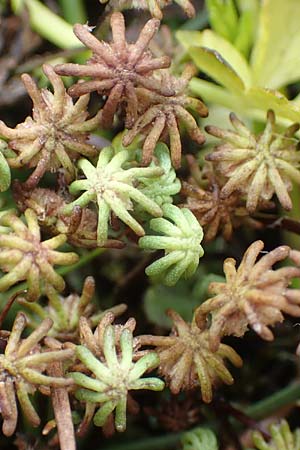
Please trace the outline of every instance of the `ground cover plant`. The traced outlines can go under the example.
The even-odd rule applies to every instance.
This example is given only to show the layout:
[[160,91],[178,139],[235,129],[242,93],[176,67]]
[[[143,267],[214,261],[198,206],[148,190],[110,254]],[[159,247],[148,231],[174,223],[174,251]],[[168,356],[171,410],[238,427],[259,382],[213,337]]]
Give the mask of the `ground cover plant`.
[[44,0],[0,0],[0,389],[1,449],[122,450],[300,450],[299,402],[300,398],[299,329],[300,307],[300,0]]

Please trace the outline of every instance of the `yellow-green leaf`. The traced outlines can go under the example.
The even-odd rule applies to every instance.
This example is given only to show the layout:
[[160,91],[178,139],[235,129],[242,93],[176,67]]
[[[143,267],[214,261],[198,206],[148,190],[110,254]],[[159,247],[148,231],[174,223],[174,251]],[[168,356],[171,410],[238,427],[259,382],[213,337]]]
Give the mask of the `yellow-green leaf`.
[[258,0],[239,0],[238,5],[240,12],[240,17],[235,38],[234,43],[235,48],[241,52],[247,58],[252,47],[255,35],[256,25],[258,21],[259,5]]
[[179,30],[176,34],[177,39],[184,48],[184,49],[188,51],[189,47],[194,46],[201,46],[202,44],[202,40],[201,42],[202,37],[202,33],[199,31],[191,31]]
[[274,90],[270,90],[258,87],[253,87],[245,91],[230,92],[224,88],[208,81],[197,78],[193,78],[190,83],[190,88],[191,92],[202,97],[205,102],[219,105],[224,107],[231,111],[235,111],[238,115],[261,121],[265,121],[265,114],[268,109],[272,109],[276,112],[277,123],[287,126],[294,122],[300,122],[300,102],[292,102],[279,92]]
[[233,69],[239,76],[242,80],[245,86],[247,87],[251,85],[251,73],[249,68],[248,63],[244,57],[231,43],[214,32],[210,30],[204,30],[201,34],[201,46],[215,50],[219,53],[222,57]]
[[236,9],[233,0],[228,0],[225,2],[222,0],[206,0],[206,7],[208,11],[209,17],[209,21],[211,26],[217,33],[225,38],[230,41],[233,41],[235,37],[236,27],[238,22],[238,18]]
[[300,107],[290,101],[282,94],[276,90],[260,88],[261,87],[252,87],[247,94],[247,102],[252,109],[262,109],[263,106],[265,111],[269,109],[273,109],[275,113],[278,118],[287,119],[287,123],[300,121]]
[[227,108],[241,113],[241,109],[243,105],[238,96],[222,87],[215,84],[215,83],[195,77],[190,82],[189,87],[192,93],[199,96],[203,99],[205,103],[214,103],[223,106]]
[[207,74],[217,82],[225,87],[231,91],[239,90],[240,91],[244,90],[245,86],[242,80],[232,67],[216,50],[204,47],[189,47],[189,53],[197,67],[201,70]]
[[263,0],[262,3],[258,30],[256,42],[253,50],[251,63],[254,81],[255,85],[276,89],[300,79],[300,0]]

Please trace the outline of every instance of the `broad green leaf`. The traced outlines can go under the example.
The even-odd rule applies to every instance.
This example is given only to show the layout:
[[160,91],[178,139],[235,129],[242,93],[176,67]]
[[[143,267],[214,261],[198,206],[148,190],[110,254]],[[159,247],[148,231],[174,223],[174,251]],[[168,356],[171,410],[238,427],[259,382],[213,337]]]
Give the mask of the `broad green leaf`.
[[217,51],[209,48],[201,47],[190,47],[189,53],[197,67],[201,70],[207,74],[217,82],[224,86],[231,91],[237,90],[242,91],[244,90],[245,86],[242,80],[239,76],[234,70],[223,58]]
[[234,43],[235,48],[241,52],[245,57],[247,57],[252,47],[255,35],[256,25],[258,21],[259,5],[258,0],[247,0],[245,3],[245,0],[240,0],[238,3],[241,16],[240,17],[235,38]]
[[219,448],[215,434],[208,428],[201,428],[199,427],[194,429],[183,434],[181,440],[182,445],[184,450],[218,450]]
[[63,13],[64,18],[70,23],[72,24],[79,23],[85,23],[87,20],[86,8],[85,7],[84,0],[59,0],[59,3]]
[[234,111],[239,115],[264,122],[267,109],[273,109],[277,116],[278,123],[285,126],[291,123],[300,121],[300,100],[290,101],[276,89],[300,78],[300,0],[288,0],[284,3],[277,0],[262,0],[261,5],[259,0],[238,0],[237,4],[240,14],[239,25],[241,29],[234,44],[242,51],[246,53],[252,44],[253,25],[259,16],[260,20],[259,30],[250,66],[235,46],[211,30],[190,34],[186,32],[177,33],[178,39],[183,45],[199,69],[205,73],[217,83],[197,78],[193,78],[190,83],[190,88],[192,92],[202,97],[205,102],[219,105]]
[[194,46],[201,46],[202,44],[202,33],[199,31],[195,31],[179,30],[176,34],[177,39],[184,48],[184,49],[188,51],[189,47]]
[[282,94],[278,91],[269,89],[265,89],[258,87],[252,87],[247,93],[246,101],[251,109],[257,108],[266,110],[273,109],[276,115],[280,117],[289,121],[296,122],[300,121],[300,107],[290,101]]
[[293,122],[300,122],[300,102],[292,102],[279,92],[274,90],[270,90],[258,87],[253,87],[247,90],[240,92],[231,92],[211,82],[197,78],[193,78],[190,83],[190,88],[191,92],[203,98],[204,102],[220,105],[230,110],[243,117],[244,116],[256,120],[265,121],[266,113],[267,109],[273,109],[276,114],[278,123],[284,126],[288,126]]
[[255,85],[276,89],[300,79],[300,0],[263,0],[262,3],[257,36],[255,45],[252,54],[252,59],[251,63],[254,81]]
[[[242,89],[251,85],[251,73],[246,60],[243,56],[231,43],[214,32],[210,30],[206,30],[202,32],[188,31],[180,31],[175,34],[178,40],[192,57],[199,68],[204,71],[221,84],[231,89]],[[206,48],[198,51],[195,50],[199,47],[204,47]]]
[[155,284],[147,289],[144,299],[144,307],[147,318],[150,322],[165,328],[171,328],[172,321],[165,314],[166,310],[171,308],[178,312],[183,318],[184,320],[188,321],[192,320],[193,310],[203,302],[208,296],[207,291],[209,283],[213,281],[218,281],[223,282],[224,278],[215,274],[207,274],[201,267],[196,271],[195,275],[188,280],[182,280],[177,283],[176,287],[169,287],[159,284]]
[[241,13],[248,11],[252,11],[258,13],[259,8],[260,4],[260,0],[236,0],[238,8]]
[[[257,18],[259,9],[259,4],[258,0],[236,0],[236,7],[233,0],[206,0],[206,5],[208,10],[210,23],[211,27],[216,33],[234,44],[235,48],[240,51],[243,55],[247,56],[253,43],[255,27],[257,22]],[[222,56],[226,59],[225,55]]]
[[144,307],[147,318],[151,323],[167,329],[171,329],[172,322],[166,314],[167,309],[173,309],[179,313],[185,321],[190,321],[192,317],[192,311],[199,303],[196,298],[191,299],[189,290],[184,281],[179,281],[176,286],[176,288],[171,288],[159,284],[149,287],[146,292],[144,299]]
[[247,56],[250,50],[252,44],[254,27],[255,22],[254,22],[252,14],[246,11],[241,18],[239,22],[238,32],[234,41],[234,45],[243,55]]
[[241,100],[238,96],[222,87],[215,84],[215,83],[195,77],[190,82],[189,87],[192,93],[195,94],[203,99],[205,103],[213,103],[218,104],[235,111],[240,109],[242,107]]
[[223,38],[219,36],[214,32],[210,30],[204,30],[201,34],[201,46],[217,51],[221,56],[231,67],[238,75],[242,80],[246,88],[251,85],[251,73],[250,69],[246,60],[240,52],[230,42]]
[[11,175],[9,166],[4,156],[0,150],[0,192],[2,192],[6,191],[9,187],[11,183]]
[[225,2],[222,0],[206,0],[206,5],[209,15],[209,21],[211,26],[214,31],[228,40],[233,41],[235,37],[238,20],[237,12],[234,4],[233,0],[226,0]]

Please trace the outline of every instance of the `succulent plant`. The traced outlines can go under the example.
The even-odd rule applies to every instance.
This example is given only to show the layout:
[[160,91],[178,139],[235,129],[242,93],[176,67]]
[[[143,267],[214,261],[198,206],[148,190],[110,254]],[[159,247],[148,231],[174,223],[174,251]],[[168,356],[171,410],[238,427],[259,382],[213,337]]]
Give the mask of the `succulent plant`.
[[148,370],[156,367],[159,363],[158,357],[155,353],[151,352],[145,355],[135,363],[132,361],[133,353],[133,341],[132,332],[128,329],[123,329],[120,336],[120,352],[117,351],[117,345],[114,326],[109,324],[104,331],[103,342],[103,346],[104,362],[93,355],[91,351],[84,346],[78,346],[76,349],[77,356],[86,368],[90,370],[93,376],[88,376],[79,372],[73,372],[69,374],[78,386],[82,387],[76,391],[76,396],[78,400],[94,404],[99,408],[95,414],[93,420],[95,425],[101,427],[105,425],[110,415],[115,411],[115,427],[117,431],[124,431],[126,428],[126,410],[128,391],[144,389],[158,391],[163,390],[164,384],[159,378],[141,378],[144,373]]
[[51,319],[47,318],[41,323],[37,329],[24,339],[20,339],[27,322],[26,316],[23,313],[19,312],[16,317],[11,331],[8,338],[4,353],[0,355],[0,408],[3,421],[3,432],[6,436],[10,436],[14,433],[17,423],[18,415],[17,398],[26,417],[33,426],[38,426],[40,423],[40,419],[30,400],[29,395],[34,393],[38,387],[52,386],[53,387],[66,387],[73,384],[73,380],[62,377],[53,377],[43,373],[51,362],[65,361],[73,357],[74,353],[73,349],[63,349],[56,351],[43,351],[39,343],[47,334],[53,324]]
[[292,266],[286,266],[275,270],[271,267],[278,262],[285,260],[289,255],[290,250],[288,246],[280,246],[266,254],[257,262],[257,257],[264,247],[264,242],[255,240],[247,249],[237,270],[234,258],[227,258],[224,262],[224,270],[227,282],[212,282],[209,286],[209,292],[216,295],[207,300],[198,307],[196,313],[197,323],[201,326],[206,316],[210,313],[212,314],[209,332],[210,348],[215,351],[218,347],[222,336],[227,335],[243,336],[249,325],[262,339],[271,340],[275,337],[268,327],[283,320],[282,312],[298,317],[300,316],[300,302],[299,289],[293,289],[289,288],[292,278],[300,276],[300,269]]
[[53,93],[46,89],[39,90],[33,79],[27,74],[22,75],[23,82],[33,102],[33,108],[32,117],[27,117],[23,123],[17,125],[15,129],[10,128],[0,121],[0,134],[9,140],[9,146],[17,155],[7,159],[10,167],[15,168],[26,166],[35,169],[26,182],[26,187],[31,189],[36,186],[46,171],[54,172],[63,167],[68,180],[74,179],[75,175],[74,161],[81,155],[91,157],[97,154],[96,148],[88,142],[88,132],[96,128],[99,122],[99,114],[88,120],[87,106],[89,101],[89,94],[83,97],[74,104],[70,96],[66,92],[63,82],[50,65],[44,65],[43,70],[55,89]]
[[151,229],[160,234],[151,236],[146,236],[139,239],[139,246],[144,249],[155,250],[164,250],[166,255],[159,259],[146,268],[146,273],[148,276],[158,278],[166,284],[170,286],[175,285],[181,276],[187,278],[193,275],[197,268],[199,263],[199,259],[203,256],[204,251],[200,245],[203,237],[203,233],[202,229],[194,215],[186,208],[181,209],[171,204],[166,204],[162,206],[163,214],[165,218],[151,219],[150,224]]
[[[224,113],[228,110],[234,111],[243,118],[261,122],[265,122],[265,114],[268,109],[274,110],[282,127],[299,120],[299,109],[297,96],[292,102],[285,88],[299,79],[299,60],[297,50],[300,44],[300,36],[296,33],[300,12],[300,5],[293,0],[283,3],[278,0],[274,0],[277,4],[252,0],[225,1],[221,0],[205,0],[209,16],[210,27],[201,31],[189,30],[178,30],[176,36],[180,44],[184,46],[189,58],[193,61],[204,76],[193,78],[190,84],[190,88],[192,92],[199,95],[212,106],[211,112],[216,108]],[[287,50],[282,53],[282,47]]]
[[182,435],[181,442],[183,446],[183,450],[218,450],[218,445],[216,437],[214,433],[210,429],[198,427],[194,429],[187,432]]
[[138,187],[141,192],[160,206],[166,203],[173,203],[173,196],[179,193],[181,185],[179,178],[177,178],[176,173],[171,164],[170,156],[168,147],[164,143],[159,143],[156,147],[154,153],[154,160],[149,167],[158,167],[162,168],[164,172],[161,176],[152,178],[144,177],[140,177]]
[[7,143],[3,140],[0,139],[0,192],[4,192],[5,191],[10,187],[11,181],[11,174],[9,166],[7,160],[5,156],[5,153],[7,149]]
[[243,123],[232,112],[230,119],[235,131],[226,131],[212,126],[206,127],[207,132],[223,140],[213,152],[207,155],[206,159],[213,162],[221,175],[228,178],[220,193],[223,197],[227,197],[235,191],[240,191],[247,196],[247,209],[251,212],[255,211],[260,200],[270,200],[275,192],[282,206],[289,211],[292,207],[292,202],[288,192],[292,189],[292,181],[300,185],[300,153],[297,146],[298,142],[293,136],[299,128],[299,124],[291,125],[284,134],[277,134],[275,127],[275,114],[270,109],[267,114],[267,123],[264,131],[259,137],[251,133]]
[[[250,216],[249,212],[246,207],[245,202],[239,191],[234,191],[229,195],[225,197],[221,196],[222,184],[211,167],[204,167],[201,173],[199,167],[192,155],[186,155],[192,170],[192,175],[187,182],[183,181],[182,184],[181,194],[186,198],[186,202],[181,205],[189,209],[195,216],[204,230],[204,242],[212,241],[220,233],[225,240],[231,240],[234,230],[242,225],[247,225],[253,228],[258,229],[263,227],[262,223]],[[260,203],[260,209],[272,208],[273,204],[265,201]]]
[[87,76],[92,77],[91,81],[78,82],[69,89],[70,95],[76,97],[95,91],[108,96],[102,111],[102,125],[109,128],[112,124],[114,116],[120,106],[125,103],[126,117],[126,127],[131,127],[137,118],[138,102],[136,91],[137,86],[142,86],[150,90],[161,90],[159,83],[151,73],[156,70],[169,67],[170,63],[169,57],[153,58],[147,47],[159,27],[159,20],[153,19],[148,21],[141,32],[135,44],[128,44],[125,35],[125,22],[122,13],[116,12],[111,15],[111,24],[113,40],[110,44],[99,41],[92,33],[88,26],[78,24],[74,25],[74,33],[83,44],[92,50],[93,54],[90,60],[84,65],[69,63],[55,66],[56,72],[61,75],[70,75],[83,77]]
[[[96,327],[85,317],[80,317],[79,324],[80,344],[87,348],[99,359],[103,359],[104,355],[103,349],[104,347],[104,336],[106,328],[114,323],[115,318],[115,314],[111,311],[105,313],[101,318],[99,322]],[[119,349],[120,336],[124,329],[128,329],[132,335],[136,326],[136,322],[134,318],[130,318],[123,324],[114,324],[114,329],[116,345]],[[136,350],[134,347],[134,351]]]
[[13,213],[8,213],[0,217],[0,224],[11,228],[13,230],[9,233],[0,235],[0,267],[3,272],[8,272],[0,278],[0,292],[5,291],[20,281],[26,280],[28,284],[28,290],[25,297],[29,301],[36,301],[49,286],[52,286],[56,291],[61,292],[65,287],[65,283],[62,277],[53,269],[53,265],[67,265],[74,264],[78,259],[78,254],[71,252],[60,252],[55,249],[66,242],[66,236],[61,234],[44,241],[41,240],[41,234],[36,215],[33,210],[27,209],[24,213],[27,225],[18,217]]
[[186,430],[199,423],[201,419],[201,406],[198,399],[194,394],[194,392],[188,393],[187,391],[186,395],[179,396],[177,395],[171,395],[168,399],[163,401],[156,407],[146,407],[145,410],[146,414],[153,416],[157,419],[158,423],[164,430],[172,432],[181,432]]
[[98,216],[97,237],[98,245],[103,246],[107,240],[108,234],[108,223],[111,215],[111,211],[134,231],[139,236],[144,235],[144,231],[141,225],[127,211],[133,209],[133,205],[132,200],[136,202],[152,215],[157,216],[162,215],[161,208],[151,199],[134,187],[134,182],[141,177],[157,177],[163,174],[163,169],[158,167],[144,168],[134,167],[127,169],[122,168],[125,162],[130,159],[130,155],[128,151],[122,151],[115,155],[112,147],[107,147],[101,151],[96,168],[87,159],[81,159],[78,164],[86,178],[74,181],[69,188],[71,194],[75,194],[83,190],[85,191],[82,195],[64,208],[62,212],[71,214],[75,206],[85,207],[91,202],[96,202],[98,207]]
[[[64,196],[48,188],[35,188],[29,191],[21,183],[14,179],[13,186],[13,194],[19,210],[23,212],[28,208],[32,209],[36,213],[39,225],[44,230],[52,235],[65,234],[67,238],[68,243],[76,247],[80,247],[93,248],[97,247],[97,212],[89,208],[82,208],[79,206],[73,208],[71,215],[67,215],[62,212],[68,203],[65,197],[69,197],[69,194]],[[122,248],[125,244],[115,239],[109,239],[104,243],[103,247],[118,248]]]
[[213,395],[213,387],[220,380],[226,384],[231,384],[235,381],[225,365],[224,360],[226,358],[237,367],[241,367],[242,361],[238,354],[228,345],[222,344],[216,352],[212,351],[209,346],[209,337],[207,329],[200,329],[197,324],[194,317],[191,323],[185,322],[180,315],[173,310],[166,311],[173,322],[173,328],[170,336],[158,336],[144,335],[137,338],[138,345],[148,345],[155,346],[160,359],[159,372],[166,380],[172,393],[177,394],[182,390],[190,390],[199,385],[201,389],[202,400],[207,403],[211,402]]
[[253,442],[257,450],[300,450],[300,430],[299,428],[292,432],[287,421],[283,420],[277,424],[273,424],[270,426],[271,440],[268,444],[260,432],[256,431],[253,434]]
[[[92,442],[91,435],[82,441],[93,422],[105,438],[129,428],[125,440],[115,436],[108,449],[181,446],[185,450],[247,449],[268,450],[300,450],[300,432],[282,421],[266,429],[276,416],[288,415],[297,428],[296,410],[300,391],[298,379],[300,348],[297,325],[300,320],[300,191],[300,41],[300,0],[72,0],[0,0],[0,257],[0,420],[4,435],[0,439],[0,448],[76,450],[77,445],[85,449]],[[257,344],[243,371],[241,356],[249,353],[248,340]],[[51,61],[55,68],[48,64],[38,67],[41,61]],[[268,242],[256,241],[262,232]],[[209,136],[205,147],[204,122]],[[224,126],[229,110],[231,124]],[[29,427],[42,427],[33,434]],[[275,333],[280,337],[269,345]]]
[[96,326],[101,318],[110,311],[116,316],[122,314],[128,307],[124,304],[120,304],[105,311],[99,311],[91,301],[95,291],[95,280],[90,276],[85,279],[81,295],[73,293],[66,297],[61,296],[57,291],[50,287],[45,292],[48,298],[48,303],[45,307],[36,303],[28,302],[19,296],[18,301],[24,308],[30,312],[29,316],[29,325],[34,328],[37,328],[42,320],[49,316],[53,321],[53,326],[48,334],[51,336],[60,340],[60,342],[69,341],[79,343],[79,320],[84,317],[88,320],[92,327]]
[[181,138],[179,128],[179,123],[183,123],[192,139],[200,145],[205,141],[205,136],[198,127],[197,123],[192,114],[188,112],[189,108],[196,111],[200,116],[205,117],[208,115],[208,110],[201,100],[191,97],[186,94],[187,87],[190,80],[195,73],[194,66],[188,65],[183,73],[182,77],[178,79],[168,73],[161,73],[162,84],[168,86],[172,86],[174,90],[174,95],[168,96],[142,88],[137,88],[137,95],[139,102],[141,113],[131,130],[126,133],[123,139],[123,144],[126,146],[132,143],[133,139],[141,132],[146,135],[145,141],[143,147],[143,158],[142,163],[147,166],[152,159],[155,147],[160,138],[168,134],[170,138],[170,147],[172,163],[175,168],[181,167],[181,155],[182,149]]

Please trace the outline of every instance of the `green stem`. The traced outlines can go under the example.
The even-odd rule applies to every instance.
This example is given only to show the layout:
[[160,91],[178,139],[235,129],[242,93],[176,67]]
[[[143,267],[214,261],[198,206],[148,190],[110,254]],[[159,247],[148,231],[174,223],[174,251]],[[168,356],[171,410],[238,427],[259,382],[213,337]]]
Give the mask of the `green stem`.
[[85,23],[87,20],[87,15],[86,13],[84,4],[82,0],[59,0],[60,5],[63,13],[64,18],[70,23],[72,24],[79,23]]
[[277,392],[266,398],[261,400],[246,408],[244,412],[255,420],[259,420],[268,416],[285,406],[295,403],[300,397],[300,382],[291,384]]
[[103,248],[96,248],[80,258],[80,260],[76,263],[72,265],[61,267],[57,269],[57,271],[60,275],[64,276],[71,272],[80,268],[84,266],[95,258],[103,253],[107,249]]

